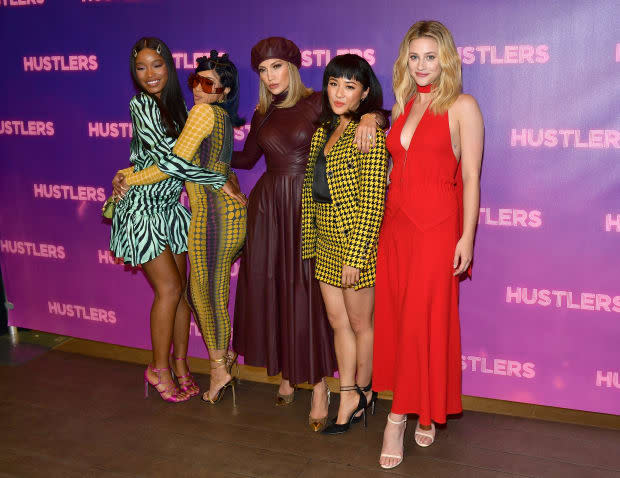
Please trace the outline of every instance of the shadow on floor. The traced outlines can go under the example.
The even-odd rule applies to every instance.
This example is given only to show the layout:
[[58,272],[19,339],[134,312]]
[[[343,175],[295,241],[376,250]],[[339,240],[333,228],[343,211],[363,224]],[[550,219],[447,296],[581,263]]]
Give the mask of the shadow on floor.
[[20,330],[17,337],[13,337],[8,333],[0,336],[0,365],[16,366],[24,363],[39,357],[55,347],[69,340],[71,338],[43,332],[26,330]]

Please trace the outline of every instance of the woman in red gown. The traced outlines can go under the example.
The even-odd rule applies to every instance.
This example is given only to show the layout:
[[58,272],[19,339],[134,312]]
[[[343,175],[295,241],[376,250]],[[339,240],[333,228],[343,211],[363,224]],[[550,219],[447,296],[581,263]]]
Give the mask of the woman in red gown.
[[375,308],[375,331],[373,377],[374,391],[393,390],[393,402],[384,433],[380,464],[384,468],[393,468],[403,460],[403,436],[408,413],[420,415],[414,438],[419,446],[428,446],[433,442],[435,433],[434,423],[445,423],[447,414],[461,413],[461,363],[458,294],[460,276],[469,269],[473,254],[473,245],[479,207],[479,181],[483,143],[483,120],[475,98],[461,93],[461,63],[450,32],[440,22],[424,21],[413,25],[404,37],[394,69],[394,88],[396,103],[393,109],[393,126],[387,138],[387,147],[394,161],[378,248]]

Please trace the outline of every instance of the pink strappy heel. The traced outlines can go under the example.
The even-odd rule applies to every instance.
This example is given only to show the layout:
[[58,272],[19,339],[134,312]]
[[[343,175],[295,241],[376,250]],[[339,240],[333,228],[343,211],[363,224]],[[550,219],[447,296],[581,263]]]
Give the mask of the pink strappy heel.
[[[174,368],[171,367],[171,371],[174,379],[175,375],[179,385],[179,389],[187,394],[191,397],[198,395],[201,392],[198,385],[189,371],[189,367],[187,374],[181,376],[176,373]],[[173,357],[175,361],[186,360],[186,356],[181,357]]]
[[[174,381],[166,382],[162,382],[161,377],[161,372],[169,370],[169,368],[153,368],[150,363],[144,373],[145,391],[145,398],[148,398],[149,385],[154,387],[160,395],[163,400],[172,403],[177,403],[189,400],[190,396],[179,390],[174,383]],[[157,383],[153,383],[149,380],[148,373],[149,369],[153,372],[157,374],[158,379]]]

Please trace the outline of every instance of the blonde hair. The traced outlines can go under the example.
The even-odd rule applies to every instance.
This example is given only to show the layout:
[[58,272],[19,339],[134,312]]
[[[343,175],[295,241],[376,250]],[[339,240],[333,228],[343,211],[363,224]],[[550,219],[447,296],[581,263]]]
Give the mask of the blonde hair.
[[[284,101],[277,105],[278,108],[288,108],[293,106],[302,98],[304,98],[312,94],[313,90],[305,86],[302,82],[298,68],[290,62],[286,62],[288,67],[289,79],[288,93]],[[256,109],[262,114],[265,114],[273,100],[273,96],[272,94],[265,85],[262,80],[259,80],[259,102]]]
[[393,108],[392,116],[394,120],[403,113],[407,102],[416,94],[417,90],[416,84],[408,70],[409,46],[412,40],[424,37],[434,39],[438,45],[438,57],[441,70],[439,78],[433,85],[432,92],[433,96],[430,108],[434,114],[440,114],[446,112],[451,105],[455,102],[462,90],[461,63],[452,35],[444,25],[437,21],[418,21],[410,28],[404,37],[399,48],[399,55],[394,65],[393,72],[393,86],[396,102]]

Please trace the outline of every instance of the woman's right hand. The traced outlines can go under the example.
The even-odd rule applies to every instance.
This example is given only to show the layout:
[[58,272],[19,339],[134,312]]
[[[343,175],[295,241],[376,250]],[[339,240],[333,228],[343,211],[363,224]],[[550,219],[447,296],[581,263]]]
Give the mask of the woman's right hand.
[[124,174],[120,172],[117,172],[112,181],[113,191],[114,196],[116,196],[120,198],[123,196],[126,191],[126,188],[124,191],[122,184],[124,182],[125,178]]
[[358,282],[360,278],[360,269],[355,268],[345,264],[343,266],[341,282],[342,286],[346,288],[354,286]]

